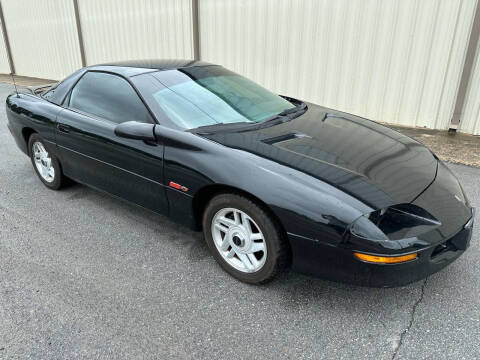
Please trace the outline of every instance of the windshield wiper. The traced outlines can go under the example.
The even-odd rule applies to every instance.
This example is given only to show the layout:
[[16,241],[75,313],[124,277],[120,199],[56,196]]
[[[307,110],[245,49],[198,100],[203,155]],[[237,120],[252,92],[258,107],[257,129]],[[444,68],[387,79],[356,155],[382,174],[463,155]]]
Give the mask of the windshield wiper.
[[199,134],[208,134],[213,132],[217,132],[220,130],[224,131],[228,131],[236,129],[240,127],[248,126],[254,124],[253,122],[244,121],[244,122],[222,123],[220,123],[209,125],[200,126],[192,129],[187,130],[187,131]]
[[286,109],[278,114],[279,116],[283,116],[291,114],[296,113],[305,109],[306,109],[306,104],[304,103],[300,104],[295,106],[296,107]]
[[273,116],[261,122],[260,124],[266,124],[271,125],[272,122],[277,122],[282,123],[293,119],[301,115],[306,112],[307,108],[306,104],[302,102],[294,107],[286,109],[276,115]]
[[286,109],[274,116],[260,122],[251,122],[247,121],[230,123],[220,123],[202,126],[187,130],[189,132],[200,134],[209,134],[215,132],[228,132],[233,130],[236,131],[256,129],[260,129],[266,127],[271,126],[277,123],[282,123],[293,119],[301,115],[307,111],[307,105],[302,102],[295,106],[296,107]]

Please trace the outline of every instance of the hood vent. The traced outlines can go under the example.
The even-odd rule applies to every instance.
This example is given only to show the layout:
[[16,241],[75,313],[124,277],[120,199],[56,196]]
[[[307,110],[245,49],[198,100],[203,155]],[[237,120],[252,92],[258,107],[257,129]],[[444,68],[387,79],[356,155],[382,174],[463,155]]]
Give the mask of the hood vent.
[[311,136],[301,133],[289,133],[282,135],[273,137],[261,140],[263,141],[261,142],[271,145],[282,142],[298,138],[311,138]]

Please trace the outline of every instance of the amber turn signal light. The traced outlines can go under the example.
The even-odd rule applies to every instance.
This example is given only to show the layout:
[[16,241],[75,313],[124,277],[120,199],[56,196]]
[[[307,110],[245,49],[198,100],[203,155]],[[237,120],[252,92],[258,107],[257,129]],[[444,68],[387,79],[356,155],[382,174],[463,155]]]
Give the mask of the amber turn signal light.
[[417,253],[407,254],[409,255],[395,256],[378,256],[359,253],[354,253],[354,256],[359,259],[363,261],[374,263],[390,264],[399,263],[405,262],[413,260],[417,258]]

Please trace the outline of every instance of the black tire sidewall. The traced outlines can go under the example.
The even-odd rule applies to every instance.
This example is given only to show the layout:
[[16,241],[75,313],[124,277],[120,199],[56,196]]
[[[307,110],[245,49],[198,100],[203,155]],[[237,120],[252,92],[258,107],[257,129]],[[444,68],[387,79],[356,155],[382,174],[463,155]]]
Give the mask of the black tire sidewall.
[[[52,152],[49,145],[47,143],[42,137],[37,134],[32,134],[29,139],[28,144],[28,149],[31,162],[36,173],[38,177],[42,182],[45,186],[51,189],[56,190],[60,188],[62,184],[62,174],[59,162]],[[36,166],[33,153],[33,144],[36,142],[40,142],[45,148],[48,152],[52,160],[52,166],[54,167],[55,175],[53,182],[48,182],[43,179]]]
[[[203,230],[207,246],[214,257],[224,270],[234,277],[244,282],[254,284],[258,284],[266,282],[273,278],[278,270],[278,262],[279,246],[285,246],[281,234],[272,218],[259,206],[251,200],[240,195],[232,194],[220,194],[213,198],[208,204],[203,217]],[[224,208],[236,208],[244,212],[250,216],[260,228],[264,236],[267,249],[267,257],[265,263],[261,269],[256,272],[250,273],[241,272],[227,263],[217,249],[212,236],[211,225],[213,218],[217,212]]]

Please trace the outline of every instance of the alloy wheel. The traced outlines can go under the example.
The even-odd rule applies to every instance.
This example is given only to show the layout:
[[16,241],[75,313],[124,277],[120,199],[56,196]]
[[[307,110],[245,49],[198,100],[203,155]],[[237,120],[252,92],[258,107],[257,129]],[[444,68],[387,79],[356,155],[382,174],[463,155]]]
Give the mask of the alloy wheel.
[[211,231],[213,240],[218,251],[227,263],[236,269],[243,272],[250,273],[259,271],[265,263],[267,255],[267,249],[265,240],[262,232],[260,228],[248,214],[236,208],[225,208],[218,211],[212,219]]
[[52,163],[52,159],[42,143],[38,141],[33,143],[32,148],[34,160],[35,165],[40,175],[46,182],[50,183],[54,181],[55,177],[55,171]]

